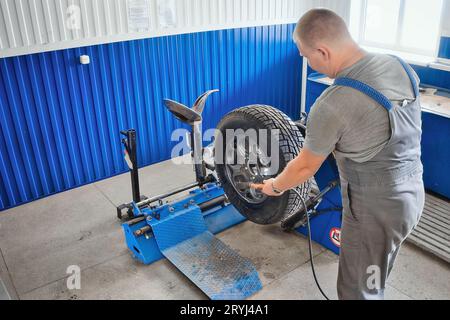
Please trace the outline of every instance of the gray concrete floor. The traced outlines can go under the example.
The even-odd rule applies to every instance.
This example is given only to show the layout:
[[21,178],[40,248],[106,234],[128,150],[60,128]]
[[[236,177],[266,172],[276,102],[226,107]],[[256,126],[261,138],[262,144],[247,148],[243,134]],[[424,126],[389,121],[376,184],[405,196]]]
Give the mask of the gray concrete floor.
[[[130,199],[130,183],[128,173],[0,212],[0,276],[12,299],[207,299],[205,295],[166,260],[161,260],[148,266],[143,265],[133,260],[126,248],[120,224],[115,215],[115,206]],[[250,299],[322,299],[315,285],[310,270],[306,238],[298,234],[282,232],[278,226],[259,226],[247,221],[216,235],[224,242],[246,257],[250,258],[256,266],[264,288]],[[448,264],[410,244],[405,244],[400,252],[386,291],[386,299],[450,299],[450,268]],[[190,165],[174,165],[170,160],[141,169],[141,189],[143,194],[153,195],[193,181],[194,177]],[[338,257],[334,254],[318,245],[314,246],[316,268],[321,285],[331,298],[336,298],[335,284],[337,275]],[[81,268],[81,289],[67,290],[67,267],[74,264]]]

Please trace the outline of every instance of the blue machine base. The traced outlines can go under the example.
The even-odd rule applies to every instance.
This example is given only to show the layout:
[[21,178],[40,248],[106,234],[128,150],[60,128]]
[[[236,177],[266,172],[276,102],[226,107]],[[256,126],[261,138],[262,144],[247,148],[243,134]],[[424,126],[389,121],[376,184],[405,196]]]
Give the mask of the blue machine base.
[[[211,183],[203,189],[195,189],[184,199],[173,203],[161,205],[155,208],[148,208],[140,209],[135,206],[135,216],[142,216],[146,218],[136,222],[123,224],[124,233],[128,247],[135,258],[145,264],[149,264],[165,257],[170,261],[195,284],[212,299],[245,299],[260,290],[262,286],[256,269],[250,261],[240,256],[212,235],[246,220],[231,204],[219,205],[204,212],[200,211],[200,204],[225,194],[220,186]],[[327,193],[317,207],[318,211],[329,211],[311,219],[311,239],[339,255],[340,241],[340,230],[342,217],[340,188],[336,187]],[[339,178],[334,161],[328,160],[323,165],[315,177],[318,186],[322,190],[329,182]],[[143,235],[137,236],[135,231],[150,226],[150,230]],[[300,233],[306,234],[306,228],[297,228]],[[330,210],[337,207],[336,211]]]
[[[124,223],[123,227],[128,247],[133,253],[134,257],[144,263],[148,264],[165,257],[170,261],[211,299],[244,299],[259,291],[262,287],[257,271],[250,260],[242,257],[212,234],[245,220],[232,205],[219,205],[205,212],[200,211],[198,204],[224,194],[223,190],[215,185],[210,185],[204,190],[196,189],[189,196],[177,202],[161,206],[154,210],[148,209],[139,210],[138,214],[147,217],[139,222]],[[150,225],[150,230],[143,235],[136,235],[136,231]]]
[[197,286],[212,299],[244,299],[259,291],[262,287],[257,271],[250,261],[242,257],[208,231],[206,223],[198,206],[194,205],[174,212],[164,218],[150,222],[158,246],[164,256],[170,261]]

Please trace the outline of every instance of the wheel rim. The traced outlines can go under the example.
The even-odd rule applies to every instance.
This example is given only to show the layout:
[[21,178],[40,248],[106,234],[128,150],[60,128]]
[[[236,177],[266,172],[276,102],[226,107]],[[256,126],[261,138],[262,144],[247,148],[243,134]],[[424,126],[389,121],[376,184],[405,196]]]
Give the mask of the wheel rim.
[[257,190],[246,188],[242,188],[238,183],[247,182],[260,183],[265,179],[270,178],[270,160],[266,153],[261,150],[256,142],[249,137],[245,137],[245,139],[238,139],[235,136],[235,139],[229,142],[226,147],[225,162],[225,172],[227,179],[231,184],[238,194],[248,202],[253,204],[257,204],[261,203],[267,199],[267,196],[261,192]]

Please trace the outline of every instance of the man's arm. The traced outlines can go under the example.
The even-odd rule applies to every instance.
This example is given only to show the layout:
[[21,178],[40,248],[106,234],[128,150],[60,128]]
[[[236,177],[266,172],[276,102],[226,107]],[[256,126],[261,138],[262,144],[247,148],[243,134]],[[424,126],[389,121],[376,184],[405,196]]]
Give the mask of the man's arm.
[[297,157],[288,163],[288,164],[281,174],[275,179],[270,179],[259,185],[253,185],[253,188],[259,189],[267,195],[276,196],[281,194],[273,192],[272,185],[277,189],[284,191],[300,185],[313,176],[318,170],[327,157],[336,147],[345,126],[342,122],[342,117],[338,117],[336,106],[326,102],[330,99],[325,99],[319,98],[311,109],[307,122],[307,127],[304,145]]
[[322,155],[315,154],[306,148],[303,148],[297,157],[288,163],[284,170],[274,179],[265,180],[263,184],[251,184],[252,187],[260,190],[264,193],[271,196],[282,195],[274,192],[273,193],[272,184],[276,189],[284,191],[297,186],[303,183],[313,176],[318,170],[327,157]]

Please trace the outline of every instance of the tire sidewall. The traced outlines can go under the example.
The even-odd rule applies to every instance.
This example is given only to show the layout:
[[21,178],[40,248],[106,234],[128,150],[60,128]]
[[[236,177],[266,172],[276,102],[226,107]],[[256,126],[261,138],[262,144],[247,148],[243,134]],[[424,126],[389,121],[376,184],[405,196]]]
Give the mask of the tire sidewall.
[[[288,206],[289,192],[277,197],[267,197],[263,202],[256,204],[247,202],[243,196],[236,191],[231,183],[227,179],[225,171],[226,169],[224,164],[216,163],[216,171],[223,188],[230,201],[237,209],[242,214],[248,219],[258,224],[270,224],[278,222],[284,217],[284,209]],[[249,129],[256,130],[258,140],[258,144],[263,143],[268,147],[268,155],[270,156],[272,150],[269,150],[271,139],[270,129],[263,125],[259,120],[245,112],[239,112],[240,108],[224,116],[218,126],[218,129],[224,138],[221,150],[224,155],[227,143],[226,138],[226,129],[234,129],[232,130],[242,129],[244,132]],[[280,145],[278,145],[279,161],[278,171],[276,175],[283,171],[290,159],[286,160]],[[269,130],[266,141],[260,141],[259,129],[264,129]]]

